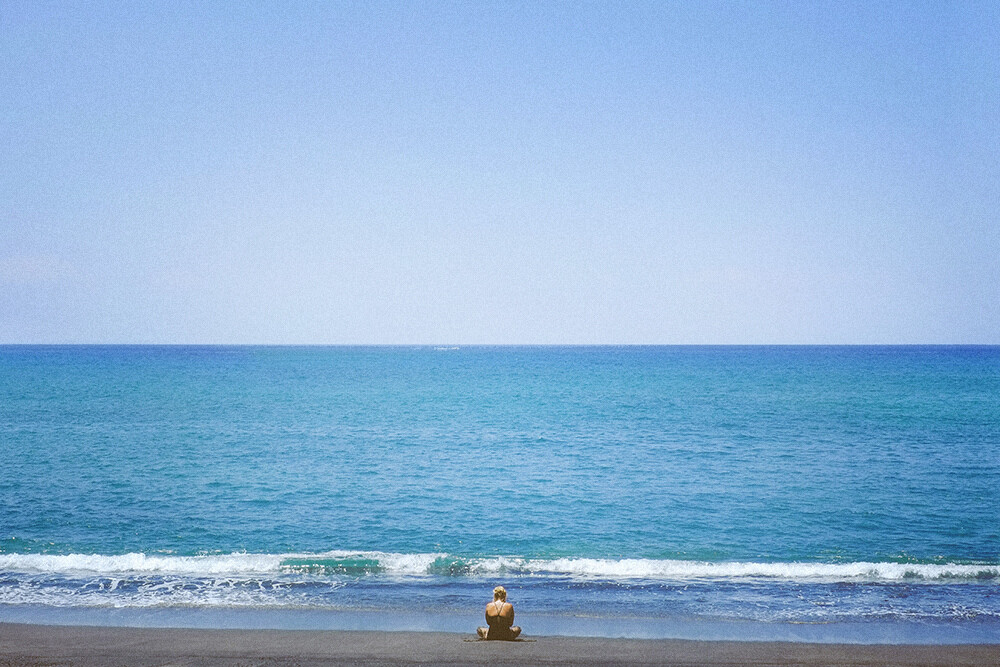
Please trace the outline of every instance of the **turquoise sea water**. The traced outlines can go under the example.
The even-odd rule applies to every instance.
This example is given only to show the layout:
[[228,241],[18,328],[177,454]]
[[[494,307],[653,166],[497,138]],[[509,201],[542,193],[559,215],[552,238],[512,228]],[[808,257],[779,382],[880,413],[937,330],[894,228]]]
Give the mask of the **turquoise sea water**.
[[566,633],[656,636],[733,636],[861,640],[1000,641],[1000,347],[283,347],[5,346],[0,355],[0,620],[95,619],[243,624],[330,626],[390,615],[431,630],[474,626],[494,584],[506,585],[525,627]]

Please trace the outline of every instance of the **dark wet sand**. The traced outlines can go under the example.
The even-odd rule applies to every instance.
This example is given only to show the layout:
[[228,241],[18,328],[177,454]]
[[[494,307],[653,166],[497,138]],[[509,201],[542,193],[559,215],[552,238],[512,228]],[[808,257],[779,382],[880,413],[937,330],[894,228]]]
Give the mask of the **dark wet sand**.
[[918,646],[806,644],[802,643],[614,639],[563,637],[532,637],[520,642],[481,642],[460,634],[398,632],[164,629],[0,624],[0,665],[72,665],[76,666],[133,665],[389,665],[419,664],[458,665],[727,665],[1000,665],[1000,645]]

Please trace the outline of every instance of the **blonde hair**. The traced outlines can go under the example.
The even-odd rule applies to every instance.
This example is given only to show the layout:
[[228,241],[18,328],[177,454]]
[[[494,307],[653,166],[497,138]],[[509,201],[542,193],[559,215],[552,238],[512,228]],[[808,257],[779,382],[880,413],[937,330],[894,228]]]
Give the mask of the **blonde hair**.
[[493,592],[494,596],[494,600],[506,601],[506,589],[502,586],[495,587]]

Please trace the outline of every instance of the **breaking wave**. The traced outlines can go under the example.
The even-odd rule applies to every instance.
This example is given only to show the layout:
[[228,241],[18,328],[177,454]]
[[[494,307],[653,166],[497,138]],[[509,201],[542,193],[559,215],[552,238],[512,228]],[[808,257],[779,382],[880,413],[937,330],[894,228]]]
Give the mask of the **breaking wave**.
[[466,611],[479,606],[484,591],[501,581],[517,590],[517,599],[537,611],[591,613],[595,604],[609,616],[656,616],[674,614],[746,619],[824,622],[840,619],[1000,619],[995,602],[1000,586],[1000,564],[860,562],[841,563],[773,562],[711,562],[691,560],[491,557],[464,557],[441,553],[398,553],[351,551],[331,551],[320,553],[257,554],[240,553],[182,556],[167,554],[0,554],[0,609],[51,608],[308,610],[398,609],[400,599],[437,609]]
[[863,562],[826,563],[818,562],[717,562],[661,559],[608,559],[574,558],[540,559],[506,556],[482,557],[462,557],[439,553],[408,554],[379,552],[332,551],[323,553],[273,554],[238,553],[186,556],[134,553],[114,555],[68,554],[0,554],[0,573],[72,575],[76,574],[107,575],[155,574],[200,577],[226,577],[301,575],[480,576],[499,574],[517,576],[565,577],[585,579],[627,580],[730,580],[765,578],[774,580],[832,582],[843,581],[895,581],[953,582],[957,580],[983,581],[1000,580],[1000,564]]

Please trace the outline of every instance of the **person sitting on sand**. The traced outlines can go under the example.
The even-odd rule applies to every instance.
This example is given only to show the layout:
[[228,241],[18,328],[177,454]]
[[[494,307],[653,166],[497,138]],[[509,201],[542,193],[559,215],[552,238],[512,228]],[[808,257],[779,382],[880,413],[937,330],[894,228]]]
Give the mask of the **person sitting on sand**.
[[486,605],[485,615],[488,627],[479,627],[477,631],[480,638],[490,640],[513,640],[519,636],[521,628],[513,625],[514,617],[514,609],[511,603],[506,602],[506,590],[501,586],[497,586],[494,590],[494,601]]

